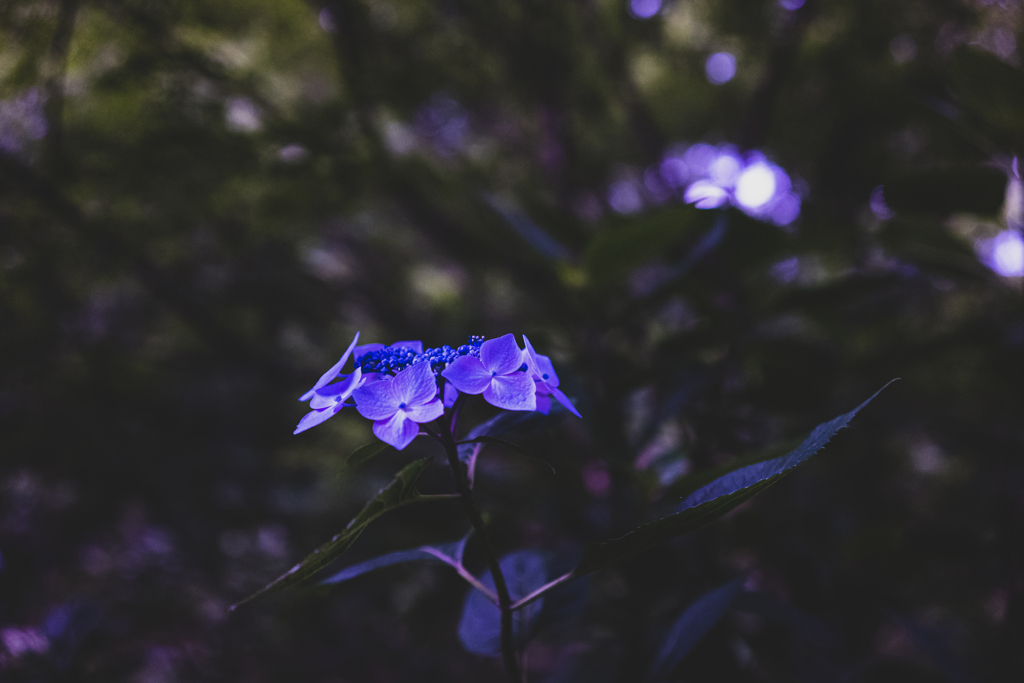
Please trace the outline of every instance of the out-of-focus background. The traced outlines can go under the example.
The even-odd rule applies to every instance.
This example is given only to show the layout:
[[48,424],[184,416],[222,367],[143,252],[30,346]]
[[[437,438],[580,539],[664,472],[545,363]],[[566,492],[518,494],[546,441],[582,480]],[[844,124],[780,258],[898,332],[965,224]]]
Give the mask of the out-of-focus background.
[[[1022,303],[1024,193],[1015,154],[1024,150],[1023,10],[1016,0],[758,0],[347,0],[307,3],[296,0],[7,0],[0,5],[0,672],[2,681],[265,681],[352,682],[501,680],[500,663],[464,652],[455,633],[466,585],[443,565],[394,566],[337,587],[291,590],[228,614],[226,609],[334,534],[408,460],[437,452],[430,442],[351,468],[344,456],[371,439],[368,421],[347,412],[299,437],[290,434],[305,408],[295,400],[337,359],[357,329],[364,343],[420,338],[429,346],[463,344],[468,334],[526,333],[555,363],[584,420],[569,419],[520,441],[553,464],[557,473],[495,447],[482,456],[477,486],[501,552],[534,547],[571,563],[585,542],[617,536],[670,507],[702,473],[794,444],[815,425],[852,408],[890,379],[901,376],[815,459],[723,520],[591,577],[581,613],[541,630],[526,654],[530,681],[638,681],[673,618],[702,592],[740,575],[766,600],[728,615],[672,674],[679,681],[1003,681],[1024,679],[1024,317]],[[399,511],[373,524],[337,566],[398,549],[459,538],[468,528],[457,505],[437,504]],[[441,462],[424,476],[423,491],[451,490]]]

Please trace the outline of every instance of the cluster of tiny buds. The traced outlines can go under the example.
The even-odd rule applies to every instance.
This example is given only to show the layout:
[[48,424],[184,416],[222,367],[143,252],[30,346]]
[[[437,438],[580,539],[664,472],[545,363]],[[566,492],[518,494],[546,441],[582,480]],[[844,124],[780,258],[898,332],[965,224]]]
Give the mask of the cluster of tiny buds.
[[403,347],[382,349],[365,354],[356,361],[356,366],[361,367],[364,374],[373,372],[393,375],[414,364],[421,362],[430,362],[432,371],[436,374],[442,371],[458,358],[464,356],[479,357],[480,346],[486,338],[481,335],[470,335],[468,343],[455,348],[447,345],[437,348],[426,349],[422,354],[416,354],[412,349]]

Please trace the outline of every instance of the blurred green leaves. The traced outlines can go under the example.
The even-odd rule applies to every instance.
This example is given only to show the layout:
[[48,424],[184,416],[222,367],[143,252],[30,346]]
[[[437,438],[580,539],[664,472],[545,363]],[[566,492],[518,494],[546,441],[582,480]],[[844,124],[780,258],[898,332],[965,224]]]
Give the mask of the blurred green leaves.
[[436,500],[435,496],[422,496],[416,489],[416,483],[430,462],[429,458],[415,461],[406,466],[396,475],[395,479],[380,491],[341,532],[315,550],[288,571],[261,589],[231,606],[232,610],[256,598],[300,583],[325,567],[350,547],[371,522],[388,512],[412,503]]

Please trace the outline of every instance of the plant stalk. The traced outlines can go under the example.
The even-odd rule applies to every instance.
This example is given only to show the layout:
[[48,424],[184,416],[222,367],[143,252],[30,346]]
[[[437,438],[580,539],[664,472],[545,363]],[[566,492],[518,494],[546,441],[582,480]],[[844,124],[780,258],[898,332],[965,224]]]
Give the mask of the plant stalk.
[[522,678],[514,641],[512,601],[497,557],[487,537],[486,527],[479,511],[476,506],[463,466],[459,458],[454,434],[458,412],[463,396],[460,396],[451,412],[451,420],[440,433],[440,440],[445,450],[456,488],[463,507],[476,534],[480,540],[488,567],[494,581],[501,618],[501,649],[504,665],[510,681],[514,683],[521,683]]

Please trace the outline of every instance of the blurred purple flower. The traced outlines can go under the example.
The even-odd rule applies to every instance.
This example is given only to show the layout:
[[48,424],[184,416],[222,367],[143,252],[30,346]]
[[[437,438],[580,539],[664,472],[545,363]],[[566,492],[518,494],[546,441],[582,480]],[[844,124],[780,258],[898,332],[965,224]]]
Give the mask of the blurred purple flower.
[[432,421],[443,415],[444,407],[441,400],[437,397],[438,391],[436,379],[429,362],[420,361],[399,372],[393,379],[373,381],[364,384],[354,392],[358,412],[365,417],[375,420],[372,430],[378,438],[401,451],[419,434],[418,424]]
[[470,394],[482,394],[485,400],[496,407],[511,410],[532,411],[537,409],[536,394],[533,379],[520,369],[524,366],[524,353],[519,348],[512,333],[499,338],[486,341],[481,345],[479,358],[464,356],[457,359],[441,373],[458,391]]
[[754,218],[771,221],[780,227],[792,222],[800,215],[800,197],[792,191],[792,183],[787,173],[781,168],[767,161],[761,152],[751,152],[742,157],[730,146],[715,148],[701,143],[690,148],[683,157],[695,180],[685,190],[683,198],[686,203],[693,203],[698,209],[712,209],[731,204]]
[[684,201],[687,203],[694,203],[697,209],[706,209],[717,208],[728,202],[729,194],[727,190],[708,180],[702,180],[694,181],[687,189],[684,194]]
[[549,357],[537,354],[526,336],[522,335],[526,350],[526,355],[528,370],[535,384],[536,394],[536,410],[544,414],[550,413],[551,395],[572,413],[578,417],[582,417],[564,393],[559,388],[559,379]]

